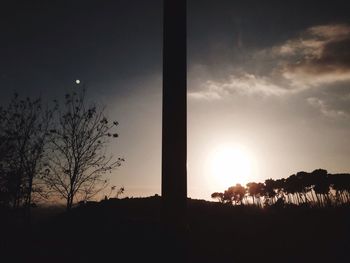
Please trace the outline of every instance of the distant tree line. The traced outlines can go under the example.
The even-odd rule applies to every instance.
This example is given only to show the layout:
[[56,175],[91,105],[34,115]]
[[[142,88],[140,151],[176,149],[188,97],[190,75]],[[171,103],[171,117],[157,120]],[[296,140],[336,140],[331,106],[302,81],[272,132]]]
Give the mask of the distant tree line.
[[49,199],[54,200],[65,199],[68,211],[76,201],[87,200],[95,196],[108,185],[108,173],[120,166],[124,159],[115,157],[106,154],[106,148],[110,138],[116,139],[119,135],[115,132],[118,122],[109,122],[104,113],[104,108],[99,108],[94,104],[87,104],[84,88],[66,94],[64,100],[61,104],[56,100],[46,106],[41,99],[22,98],[16,93],[8,104],[0,108],[0,205],[14,209],[23,208],[30,208],[33,204],[33,199]]
[[345,173],[339,174],[329,174],[325,169],[318,169],[311,172],[299,172],[288,177],[274,180],[269,178],[263,183],[249,182],[245,187],[240,184],[230,187],[223,192],[214,192],[211,197],[218,200],[222,203],[237,205],[255,205],[260,207],[267,206],[273,206],[296,205],[321,207],[332,206],[338,206],[346,204],[350,204],[350,174]]

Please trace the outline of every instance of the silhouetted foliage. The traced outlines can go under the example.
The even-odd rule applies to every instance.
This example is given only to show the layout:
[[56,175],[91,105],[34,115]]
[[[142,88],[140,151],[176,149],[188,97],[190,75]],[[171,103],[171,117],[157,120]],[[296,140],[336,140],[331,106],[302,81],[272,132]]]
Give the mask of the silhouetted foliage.
[[223,196],[226,203],[241,204],[242,204],[242,202],[246,192],[246,190],[242,185],[238,184],[236,184],[236,186],[229,187],[224,193]]
[[224,194],[223,193],[215,192],[211,194],[211,197],[214,199],[218,199],[219,201],[219,202],[223,203],[225,202],[224,198]]
[[260,207],[265,206],[277,206],[281,207],[288,204],[323,207],[328,206],[336,206],[350,203],[350,174],[329,174],[325,169],[317,169],[310,173],[302,171],[292,175],[285,179],[283,178],[275,180],[273,179],[268,179],[263,183],[250,182],[244,187],[238,184],[229,188],[222,193],[218,192],[213,193],[211,197],[218,200],[223,203],[230,203],[235,205],[244,203],[256,205]]
[[[116,186],[111,186],[110,190],[108,194],[109,195],[105,195],[105,200],[107,200],[111,198],[119,198],[120,195],[124,194],[125,190],[125,188],[123,187],[119,187],[121,188],[117,189]],[[116,190],[116,194],[115,192]]]
[[264,184],[260,183],[251,182],[247,184],[247,192],[250,197],[252,197],[252,200],[253,204],[260,206],[262,205],[261,200],[262,195],[263,197],[264,189]]

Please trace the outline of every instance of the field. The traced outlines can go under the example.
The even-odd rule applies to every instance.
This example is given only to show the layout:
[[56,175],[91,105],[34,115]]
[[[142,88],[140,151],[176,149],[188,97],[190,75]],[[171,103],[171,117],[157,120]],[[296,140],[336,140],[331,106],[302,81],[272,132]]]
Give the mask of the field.
[[2,225],[2,248],[7,260],[3,262],[198,262],[350,262],[350,207],[313,209],[300,207],[274,208],[272,207],[263,209],[255,207],[223,205],[219,203],[188,199],[188,222],[180,241],[172,238],[165,234],[160,223],[161,198],[156,196],[147,198],[132,198],[109,200],[97,203],[90,203],[74,209],[69,213],[53,209],[34,208],[31,226],[15,221],[13,215],[4,213]]

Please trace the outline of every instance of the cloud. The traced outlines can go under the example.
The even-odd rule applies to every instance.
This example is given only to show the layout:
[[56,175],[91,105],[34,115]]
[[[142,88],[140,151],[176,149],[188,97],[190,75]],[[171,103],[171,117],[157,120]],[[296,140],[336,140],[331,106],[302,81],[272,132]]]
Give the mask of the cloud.
[[279,46],[274,47],[273,50],[279,62],[279,68],[275,69],[278,72],[286,79],[290,81],[290,85],[294,87],[304,89],[312,87],[316,87],[325,84],[332,84],[338,82],[350,81],[350,51],[348,47],[350,46],[350,25],[338,24],[336,25],[329,25],[317,26],[309,28],[300,34],[298,38],[291,39]]
[[345,112],[341,110],[339,110],[331,109],[329,105],[327,105],[325,101],[319,98],[313,97],[309,97],[308,99],[307,97],[307,102],[314,108],[318,110],[326,117],[334,119],[344,119],[349,117],[349,115]]
[[[331,86],[340,82],[345,83],[350,81],[350,31],[350,25],[344,24],[333,24],[329,25],[322,25],[310,27],[282,43],[263,50],[247,51],[253,54],[251,56],[247,56],[246,63],[228,65],[219,69],[215,68],[211,71],[218,72],[218,75],[205,73],[201,75],[201,84],[194,85],[198,88],[192,89],[189,93],[189,97],[194,99],[213,100],[217,100],[235,94],[247,96],[257,95],[262,96],[284,96],[290,94],[295,94],[320,87]],[[224,77],[222,72],[227,72]],[[206,73],[211,70],[206,69]]]
[[215,100],[222,99],[223,95],[222,92],[222,88],[221,91],[218,87],[212,86],[209,85],[205,90],[194,91],[192,92],[188,92],[188,97],[190,98],[202,100]]
[[281,86],[273,84],[268,78],[256,76],[255,74],[241,73],[242,74],[230,75],[227,79],[220,81],[208,80],[204,83],[199,91],[193,91],[188,93],[190,98],[198,99],[215,100],[224,98],[233,94],[245,95],[250,96],[250,95],[269,96],[280,96],[286,93],[288,91],[279,87]]

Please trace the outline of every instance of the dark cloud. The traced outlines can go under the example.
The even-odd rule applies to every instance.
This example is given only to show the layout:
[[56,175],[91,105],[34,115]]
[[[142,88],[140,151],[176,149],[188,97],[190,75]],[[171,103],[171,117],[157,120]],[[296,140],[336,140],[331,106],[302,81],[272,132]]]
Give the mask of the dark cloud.
[[308,29],[296,39],[291,39],[284,44],[275,48],[276,53],[283,57],[284,55],[284,74],[287,76],[297,75],[312,76],[319,78],[326,75],[325,81],[333,81],[346,79],[350,78],[350,52],[348,48],[350,43],[350,26],[345,24],[340,25],[325,25],[312,27]]
[[228,96],[232,94],[272,96],[284,96],[299,93],[317,87],[324,87],[343,82],[350,82],[350,52],[348,48],[350,41],[350,26],[347,24],[330,24],[313,26],[305,29],[284,42],[265,49],[250,51],[253,55],[248,59],[246,63],[233,63],[228,66],[223,66],[219,67],[221,74],[225,71],[226,77],[216,73],[210,78],[208,74],[202,73],[203,77],[207,76],[201,86],[201,90],[195,90],[190,93],[190,96],[195,98],[216,99]]
[[315,60],[314,64],[320,67],[320,71],[327,71],[328,67],[338,71],[346,71],[350,70],[350,34],[343,39],[332,41],[326,44],[325,44],[320,58]]
[[235,1],[229,0],[221,0],[217,1],[207,0],[192,0],[188,1],[189,9],[188,13],[189,47],[189,62],[202,64],[215,65],[234,61],[238,63],[244,62],[252,51],[258,49],[258,50],[265,49],[277,44],[284,42],[305,29],[317,25],[335,23],[350,23],[350,18],[348,14],[350,9],[350,2],[345,0],[325,1],[308,1],[290,0],[278,1],[270,0],[266,1],[256,0]]

